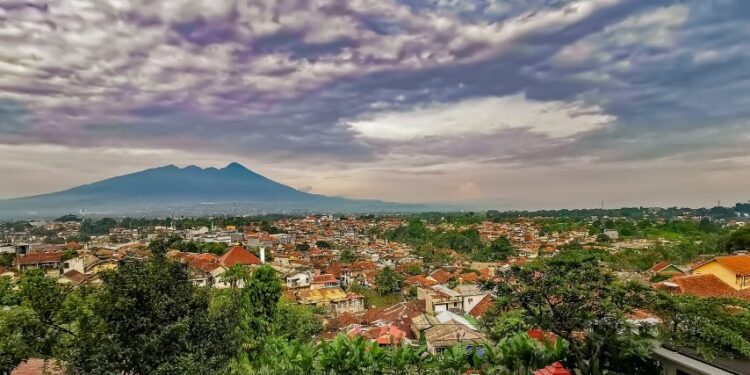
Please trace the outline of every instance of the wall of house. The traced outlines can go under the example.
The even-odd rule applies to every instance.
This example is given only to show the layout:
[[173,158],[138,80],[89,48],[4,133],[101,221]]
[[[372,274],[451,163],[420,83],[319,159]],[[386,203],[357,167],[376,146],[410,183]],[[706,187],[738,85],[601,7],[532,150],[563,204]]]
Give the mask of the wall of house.
[[474,295],[464,296],[463,299],[463,308],[464,312],[468,313],[469,312],[480,302],[485,295],[484,294],[480,294],[478,295]]
[[692,273],[695,274],[712,274],[720,279],[735,289],[739,290],[744,289],[750,287],[750,284],[743,287],[738,284],[735,272],[732,271],[719,264],[720,263],[714,261],[701,266],[694,269]]

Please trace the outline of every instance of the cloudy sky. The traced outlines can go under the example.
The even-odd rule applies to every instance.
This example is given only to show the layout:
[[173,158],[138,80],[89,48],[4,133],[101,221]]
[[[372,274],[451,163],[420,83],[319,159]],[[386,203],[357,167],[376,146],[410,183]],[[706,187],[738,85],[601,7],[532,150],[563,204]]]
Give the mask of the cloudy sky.
[[221,166],[235,160],[264,175],[297,188],[318,193],[409,202],[485,202],[488,208],[595,207],[603,200],[607,206],[654,205],[706,206],[750,200],[750,0],[641,1],[637,0],[130,0],[0,0],[0,199],[53,191],[162,164]]

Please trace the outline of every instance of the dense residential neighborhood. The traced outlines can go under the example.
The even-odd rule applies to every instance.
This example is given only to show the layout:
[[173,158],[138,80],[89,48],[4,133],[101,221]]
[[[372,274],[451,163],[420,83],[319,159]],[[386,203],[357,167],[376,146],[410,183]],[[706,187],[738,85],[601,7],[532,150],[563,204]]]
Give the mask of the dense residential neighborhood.
[[[506,218],[489,213],[437,216],[363,216],[315,215],[272,218],[170,218],[154,220],[85,219],[71,215],[52,221],[12,222],[3,224],[0,273],[12,290],[20,288],[27,273],[37,272],[64,288],[104,288],[104,283],[125,264],[137,261],[147,265],[154,260],[154,244],[161,244],[165,260],[184,266],[185,280],[197,288],[208,288],[221,296],[252,287],[249,277],[263,269],[271,270],[280,288],[280,306],[299,306],[314,324],[300,339],[318,342],[330,340],[362,340],[381,347],[423,347],[430,355],[441,356],[460,346],[464,352],[481,351],[488,342],[503,343],[517,331],[541,350],[557,340],[571,340],[560,331],[542,324],[521,324],[507,332],[503,325],[517,311],[506,307],[508,296],[522,279],[521,270],[555,262],[575,254],[594,255],[600,264],[594,267],[615,276],[614,283],[631,283],[668,296],[691,296],[699,298],[730,298],[742,303],[750,302],[750,256],[746,251],[744,215],[729,217],[645,214],[638,218],[599,216],[558,218],[526,215]],[[649,330],[672,318],[645,302],[626,310],[625,324]],[[664,346],[651,357],[658,364],[680,368],[679,356],[691,357],[678,347]],[[580,371],[576,364],[563,356],[524,371]],[[681,246],[697,244],[708,251],[688,250],[694,257],[672,252]],[[731,356],[732,350],[707,355],[704,366],[714,366],[714,355]],[[702,241],[716,241],[715,233],[726,237],[710,245]],[[725,247],[711,249],[704,245]],[[63,359],[55,364],[64,366]]]

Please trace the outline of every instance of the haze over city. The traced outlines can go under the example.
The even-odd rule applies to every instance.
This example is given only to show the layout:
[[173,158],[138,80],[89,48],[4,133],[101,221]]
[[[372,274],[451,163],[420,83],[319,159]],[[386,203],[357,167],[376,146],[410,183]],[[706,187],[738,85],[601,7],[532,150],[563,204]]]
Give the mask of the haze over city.
[[0,176],[0,199],[46,193],[166,164],[222,167],[234,160],[265,176],[306,192],[400,202],[480,202],[492,208],[547,208],[646,205],[714,206],[718,200],[731,204],[747,200],[747,183],[750,179],[750,63],[747,37],[750,26],[750,5],[745,1],[650,1],[616,0],[567,1],[415,0],[339,1],[190,1],[130,2],[33,0],[0,2]]

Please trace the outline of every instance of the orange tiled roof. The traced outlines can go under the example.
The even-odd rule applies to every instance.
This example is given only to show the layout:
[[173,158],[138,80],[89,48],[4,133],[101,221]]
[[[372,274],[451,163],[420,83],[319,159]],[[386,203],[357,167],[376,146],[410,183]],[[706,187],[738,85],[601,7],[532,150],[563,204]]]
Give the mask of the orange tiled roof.
[[[662,282],[654,284],[655,288],[668,291],[677,294],[687,294],[702,297],[730,297],[737,296],[737,291],[717,277],[712,274],[700,274],[698,275],[691,275],[674,277]],[[672,283],[677,285],[677,287],[670,287],[668,283]]]
[[750,275],[750,256],[746,255],[738,255],[734,256],[723,256],[713,259],[718,263],[726,268],[731,270],[737,274],[742,275]]
[[62,252],[49,252],[47,253],[35,253],[23,254],[19,256],[14,260],[14,264],[19,265],[34,265],[44,263],[62,262]]
[[20,364],[16,368],[11,371],[11,375],[38,375],[45,374],[56,375],[64,373],[61,367],[57,361],[47,359],[31,358]]
[[659,272],[668,267],[671,263],[670,263],[666,261],[661,261],[663,262],[659,262],[649,269],[649,271],[654,272]]
[[487,294],[473,308],[469,311],[469,315],[475,318],[479,318],[485,314],[494,304],[494,300],[490,294]]
[[423,287],[428,287],[436,284],[438,283],[434,279],[428,278],[422,275],[417,275],[408,278],[404,280],[404,284],[407,285],[419,285]]
[[260,259],[256,256],[243,247],[239,246],[236,246],[231,249],[219,259],[219,262],[226,267],[230,267],[236,264],[247,265],[260,265],[261,263]]
[[313,283],[337,282],[337,279],[331,274],[320,274],[322,275],[317,275],[313,276]]
[[470,272],[459,275],[459,278],[461,281],[474,283],[479,281],[479,277],[476,273]]
[[560,362],[554,362],[554,363],[541,369],[534,371],[533,375],[571,375],[571,372],[564,367]]
[[431,277],[441,284],[448,282],[451,278],[452,274],[444,270],[440,269],[438,269],[430,274]]

